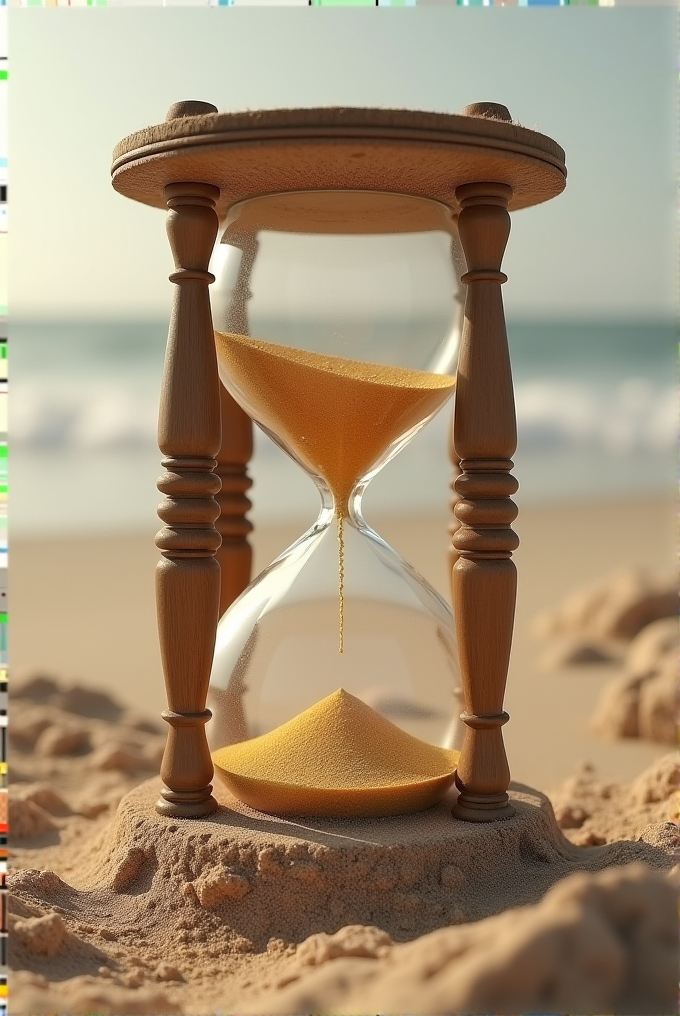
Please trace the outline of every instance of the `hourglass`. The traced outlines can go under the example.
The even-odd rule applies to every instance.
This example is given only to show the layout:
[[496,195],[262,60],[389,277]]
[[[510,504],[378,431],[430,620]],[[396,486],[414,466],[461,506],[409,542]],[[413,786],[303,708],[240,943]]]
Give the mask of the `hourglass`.
[[[437,801],[456,778],[455,818],[476,821],[509,818],[509,773],[501,732],[515,598],[512,460],[515,443],[514,403],[501,297],[501,261],[509,230],[508,211],[550,199],[565,187],[564,153],[552,140],[512,123],[505,107],[483,102],[454,115],[359,109],[286,110],[223,115],[204,102],[173,105],[165,123],[126,138],[114,151],[113,186],[128,197],[168,209],[168,232],[175,262],[175,292],[161,402],[159,442],[164,458],[157,586],[159,632],[169,709],[163,714],[169,725],[158,811],[179,817],[207,815],[217,807],[210,782],[215,771],[233,796],[264,811],[332,815],[387,815],[422,809]],[[456,388],[454,447],[460,465],[452,582],[457,644],[450,610],[438,596],[363,520],[360,500],[369,481],[451,397]],[[246,590],[247,532],[246,422],[252,418],[299,463],[318,487],[322,508],[316,523]],[[465,699],[465,737],[459,759],[449,743],[458,662]],[[457,360],[456,251],[464,259],[465,311]],[[217,626],[221,583],[224,604],[238,595]],[[217,275],[212,310],[207,290]]]
[[212,716],[206,732],[218,775],[233,793],[262,810],[334,814],[386,814],[432,804],[453,780],[457,753],[449,750],[458,672],[452,615],[443,600],[364,522],[360,502],[369,480],[439,411],[453,393],[460,313],[456,264],[461,262],[454,217],[448,205],[421,197],[357,190],[316,190],[255,197],[232,207],[212,267],[216,276],[212,301],[220,378],[231,394],[253,419],[306,470],[321,494],[320,514],[313,527],[260,576],[227,612],[219,624],[208,701]]

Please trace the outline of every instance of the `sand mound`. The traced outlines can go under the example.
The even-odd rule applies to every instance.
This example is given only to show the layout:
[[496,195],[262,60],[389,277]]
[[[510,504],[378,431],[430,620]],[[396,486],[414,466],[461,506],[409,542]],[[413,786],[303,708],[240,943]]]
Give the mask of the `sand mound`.
[[401,814],[424,809],[436,803],[453,782],[460,752],[434,746],[409,735],[344,689],[340,689],[267,734],[217,750],[212,755],[216,773],[231,793],[252,807],[268,813],[337,816],[364,815],[372,816]]
[[51,957],[58,951],[67,934],[66,927],[62,918],[56,912],[38,917],[31,917],[13,922],[12,932],[29,953],[36,953]]
[[631,677],[625,674],[613,679],[603,688],[590,722],[591,730],[607,738],[642,738],[660,743],[673,744],[676,739],[678,704],[678,688],[677,663],[671,660],[665,668],[647,680]]
[[[444,962],[432,934],[461,936],[454,941],[475,944],[460,958],[485,974],[459,983],[471,985],[468,1010],[475,1010],[476,984],[502,985],[516,967],[560,984],[567,981],[554,966],[557,951],[589,932],[592,913],[614,937],[620,925],[586,895],[570,897],[575,924],[564,927],[566,904],[542,910],[540,902],[561,880],[580,871],[591,873],[637,861],[665,871],[678,861],[678,828],[666,821],[677,787],[672,755],[626,786],[604,784],[587,770],[554,796],[555,806],[588,812],[582,823],[558,829],[548,798],[518,784],[510,789],[517,817],[488,827],[452,820],[449,800],[417,815],[378,819],[294,819],[258,813],[220,792],[221,810],[209,820],[172,822],[153,811],[160,784],[156,778],[136,786],[146,770],[102,766],[104,747],[149,760],[163,740],[126,723],[84,717],[27,695],[13,704],[13,720],[36,740],[42,731],[67,719],[85,726],[93,748],[82,755],[42,755],[15,744],[12,763],[14,803],[44,824],[27,828],[20,840],[13,825],[11,923],[12,1009],[15,1016],[55,1012],[205,1016],[251,1006],[273,1014],[284,993],[315,983],[307,980],[350,965],[356,991],[361,989],[360,970],[381,970],[408,948],[401,985],[425,999],[428,988],[419,959],[426,947],[438,967],[431,986],[454,976],[456,956]],[[534,903],[510,937],[482,930],[506,910]],[[596,898],[625,897],[625,884],[613,883]],[[560,1011],[615,1011],[605,1005],[579,1009],[581,997]],[[255,999],[265,991],[277,992],[266,1011]],[[647,919],[636,947],[647,957]],[[576,957],[568,968],[575,986],[581,975]],[[493,1008],[485,1006],[475,1011],[511,1012],[509,1001]],[[655,995],[634,1010],[652,1013]],[[525,941],[529,959],[511,951]],[[662,960],[655,977],[659,985],[665,975]],[[624,964],[634,967],[624,941]],[[663,958],[665,946],[655,943],[655,955]],[[631,991],[641,983],[633,971]],[[601,844],[583,849],[577,842]],[[329,1011],[343,1011],[328,1000]],[[424,1002],[410,1008],[422,1013]]]
[[654,762],[630,784],[605,783],[599,779],[593,766],[584,765],[579,773],[567,780],[550,795],[558,825],[572,843],[582,846],[604,844],[620,839],[635,840],[642,836],[671,850],[680,849],[680,832],[676,824],[678,789],[680,785],[680,769],[675,754],[669,754]]
[[549,671],[582,664],[615,662],[622,665],[622,671],[604,687],[591,720],[591,730],[608,738],[642,738],[663,743],[674,743],[678,708],[677,667],[678,645],[677,590],[674,584],[654,579],[641,569],[626,569],[572,593],[560,604],[537,615],[532,624],[534,637],[551,641],[538,662],[542,669]]
[[59,830],[63,828],[66,840],[72,835],[76,843],[91,831],[93,819],[112,815],[122,796],[145,776],[158,769],[165,738],[153,722],[121,707],[106,694],[60,683],[49,677],[38,675],[18,683],[11,693],[12,721],[8,729],[12,778],[9,797],[11,832],[14,845],[26,842],[44,847],[59,842]]
[[13,682],[11,694],[12,702],[32,703],[55,707],[65,712],[91,719],[97,719],[112,723],[117,723],[136,728],[150,734],[163,732],[161,725],[125,707],[107,692],[100,691],[77,683],[67,684],[50,675],[40,674],[27,674],[19,677]]
[[168,999],[187,1013],[208,1013],[246,1000],[255,989],[290,982],[290,960],[295,954],[304,968],[324,967],[327,961],[368,963],[387,954],[392,942],[403,943],[442,928],[477,921],[511,908],[538,902],[555,883],[579,870],[592,872],[638,860],[665,871],[674,864],[673,845],[658,824],[639,832],[636,839],[583,850],[573,845],[559,832],[548,798],[528,788],[513,784],[510,795],[518,814],[508,821],[487,826],[452,819],[449,800],[420,814],[378,819],[296,819],[260,814],[232,798],[221,797],[221,810],[205,820],[172,821],[154,812],[161,781],[153,778],[130,792],[122,801],[112,825],[80,845],[79,863],[69,876],[29,867],[12,875],[13,911],[22,922],[58,915],[67,931],[54,955],[39,954],[17,935],[12,940],[11,965],[60,981],[66,997],[91,997],[94,974],[118,988],[151,987],[162,979]]
[[100,977],[86,976],[75,977],[61,985],[49,987],[46,978],[19,972],[11,976],[10,989],[12,1001],[11,1005],[14,1016],[25,1016],[46,1013],[66,1013],[70,1016],[90,1016],[95,1013],[99,1016],[163,1016],[182,1012],[178,1005],[170,1001],[166,993],[158,989],[128,988],[112,984]]
[[623,673],[607,684],[603,690],[591,720],[591,729],[605,737],[639,737],[663,743],[675,743],[678,700],[677,662],[678,655],[679,631],[677,618],[663,618],[644,627],[631,642],[625,656]]
[[310,936],[297,947],[295,955],[295,966],[317,966],[337,958],[351,956],[375,959],[387,955],[394,944],[393,939],[381,929],[372,926],[352,925],[343,928],[335,934],[330,935],[323,933]]
[[627,643],[647,625],[661,618],[676,617],[678,609],[677,587],[675,581],[656,578],[640,568],[626,568],[569,593],[561,603],[536,615],[532,623],[532,635],[539,640],[549,640],[552,644],[541,660],[544,669],[553,669],[562,666],[620,659]]
[[56,825],[48,813],[32,800],[14,795],[9,800],[9,825],[13,839],[17,840],[34,839],[56,829]]
[[680,640],[680,625],[677,617],[661,618],[647,625],[633,638],[626,653],[625,666],[627,674],[646,678],[655,674],[668,658],[676,659]]
[[561,1012],[672,1013],[677,993],[677,949],[676,894],[662,877],[649,871],[641,864],[593,875],[575,874],[558,885],[536,906],[511,911],[470,926],[441,929],[410,944],[383,947],[383,954],[359,953],[362,958],[347,957],[323,962],[321,968],[305,974],[308,943],[303,943],[280,980],[282,986],[262,994],[249,1003],[235,1008],[238,1014],[298,1014],[302,1012],[331,1012],[337,1016],[361,1012],[478,1013],[501,1012]]

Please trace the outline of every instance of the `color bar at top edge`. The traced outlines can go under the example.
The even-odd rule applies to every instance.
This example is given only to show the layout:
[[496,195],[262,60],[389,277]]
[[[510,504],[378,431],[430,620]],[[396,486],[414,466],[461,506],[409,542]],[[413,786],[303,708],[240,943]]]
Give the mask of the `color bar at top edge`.
[[[257,6],[290,7],[312,6],[317,7],[374,7],[454,6],[473,7],[535,7],[580,6],[603,7],[626,6],[645,7],[676,6],[676,0],[0,0],[0,7],[120,7],[181,6],[188,7],[225,6],[253,7]],[[4,79],[0,72],[0,80]]]

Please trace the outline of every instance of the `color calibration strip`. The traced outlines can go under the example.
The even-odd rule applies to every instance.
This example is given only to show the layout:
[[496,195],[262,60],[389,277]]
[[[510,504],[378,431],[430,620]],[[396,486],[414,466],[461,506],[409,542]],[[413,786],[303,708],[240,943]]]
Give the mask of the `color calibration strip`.
[[7,874],[8,800],[7,777],[7,720],[8,698],[7,643],[7,568],[0,569],[0,904],[1,912],[0,935],[0,1016],[6,1016],[7,1006],[7,963],[8,941],[7,895],[6,878]]
[[[303,6],[324,7],[401,7],[430,6],[497,7],[534,7],[591,6],[610,7],[623,5],[648,6],[642,0],[602,0],[0,0],[0,6],[23,7],[80,7],[181,6],[191,7],[220,6],[246,6],[299,7]],[[675,5],[675,0],[655,0],[654,5]]]
[[[7,289],[8,221],[7,209],[8,193],[7,98],[8,77],[7,12],[3,9],[0,13],[0,575],[2,579],[0,590],[3,602],[0,606],[4,619],[0,624],[0,640],[6,642],[6,574],[8,549],[7,540],[7,505],[8,489],[7,466],[7,440],[8,418],[7,393],[8,386],[7,329]],[[6,666],[6,649],[0,648],[0,667]],[[2,765],[6,757],[4,751],[0,757]]]
[[[7,670],[6,665],[0,667],[0,729],[2,762],[0,760],[0,903],[2,920],[0,926],[0,1016],[4,1016],[7,999],[6,988],[7,962],[7,890],[6,886],[7,862],[8,806],[6,746],[8,693]],[[6,598],[6,569],[3,573],[5,585],[3,591]],[[6,611],[3,624],[6,645]]]
[[0,667],[0,835],[0,910],[1,914],[0,933],[0,1016],[5,1016],[7,1009],[8,914],[6,881],[7,871],[8,801],[7,778],[7,724],[8,688],[6,658],[7,648],[7,613],[6,608],[7,586],[7,568],[0,570],[0,595],[2,599],[0,615],[1,647],[3,663]]
[[[8,149],[7,134],[8,114],[7,99],[8,77],[7,22],[7,12],[0,9],[0,319],[7,316],[7,227],[8,171]],[[0,432],[4,433],[6,429],[5,423],[0,421]],[[6,376],[3,372],[2,377],[6,382]],[[1,333],[6,338],[4,328]]]
[[7,868],[8,801],[7,796],[7,724],[8,692],[7,669],[7,412],[7,199],[8,195],[7,116],[8,57],[7,44],[7,12],[0,9],[0,908],[1,912],[0,935],[0,1016],[7,1016],[7,963],[8,941],[6,876]]
[[228,7],[232,6],[247,7],[267,6],[274,7],[375,7],[455,6],[472,7],[557,7],[572,6],[605,7],[624,6],[628,7],[677,6],[677,0],[0,0],[0,9],[6,6],[15,7],[163,7]]

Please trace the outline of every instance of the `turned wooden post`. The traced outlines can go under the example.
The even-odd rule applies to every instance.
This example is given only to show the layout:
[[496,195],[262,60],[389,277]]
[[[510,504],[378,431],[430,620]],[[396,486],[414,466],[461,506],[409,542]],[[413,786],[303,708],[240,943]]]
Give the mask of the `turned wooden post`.
[[[223,484],[218,498],[221,511],[217,526],[222,538],[222,544],[217,556],[221,571],[220,616],[250,583],[252,564],[252,550],[247,538],[253,527],[246,515],[252,504],[245,494],[252,484],[247,472],[247,465],[252,456],[253,442],[253,422],[224,387],[220,385],[222,417],[222,441],[216,471]],[[225,331],[249,335],[248,302],[250,298],[250,279],[258,244],[249,237],[241,237],[239,243],[242,253],[237,280],[225,323]],[[237,237],[232,237],[230,242],[237,243]]]
[[507,184],[473,183],[457,188],[456,197],[462,208],[458,224],[468,270],[461,280],[468,285],[457,376],[454,431],[454,444],[461,471],[454,488],[460,498],[454,511],[461,524],[452,539],[458,558],[453,569],[452,585],[465,708],[462,718],[467,726],[456,779],[460,794],[452,813],[461,820],[484,821],[507,818],[514,813],[506,792],[510,778],[501,727],[509,718],[502,708],[512,639],[516,590],[516,569],[510,557],[519,540],[510,527],[518,512],[510,497],[519,487],[510,471],[517,441],[513,389],[500,286],[506,279],[500,268],[511,225],[506,206],[513,192]]
[[252,563],[252,549],[247,538],[253,527],[246,515],[252,504],[245,493],[253,483],[247,473],[247,466],[252,454],[253,442],[252,421],[221,384],[220,387],[222,430],[222,444],[217,456],[217,465],[215,471],[221,481],[221,491],[216,495],[221,512],[216,524],[222,540],[221,546],[216,555],[220,568],[220,598],[219,611],[220,617],[250,583]]
[[461,524],[455,513],[456,506],[460,500],[460,496],[457,492],[455,486],[457,479],[460,475],[460,461],[454,447],[453,436],[455,405],[452,413],[449,428],[448,453],[452,469],[450,482],[451,496],[449,500],[449,507],[452,516],[447,528],[451,541],[448,550],[448,560],[451,585],[451,594],[453,603],[453,568],[458,558],[458,553],[454,544],[454,537]]
[[[450,418],[448,433],[448,454],[452,469],[451,479],[449,484],[451,491],[449,502],[451,518],[447,528],[450,538],[448,553],[449,576],[452,584],[452,570],[458,558],[458,554],[453,542],[455,534],[460,527],[460,522],[455,515],[455,508],[461,496],[455,491],[455,482],[460,473],[460,461],[455,449],[453,437],[455,409],[455,394],[454,403]],[[455,295],[455,299],[458,306],[456,311],[458,329],[462,324],[462,313],[464,309],[466,287],[462,284],[461,280],[466,271],[466,265],[458,231],[458,215],[451,217],[456,232],[451,244],[451,255],[455,270],[458,283]],[[451,595],[453,603],[453,590],[451,584]]]
[[204,727],[211,714],[205,706],[214,649],[220,594],[220,571],[215,555],[221,541],[214,524],[220,512],[215,496],[221,483],[214,471],[221,438],[219,383],[208,287],[214,278],[207,269],[219,225],[214,207],[220,191],[215,186],[197,183],[174,183],[164,188],[168,211],[167,230],[176,268],[170,279],[175,285],[162,388],[159,421],[159,445],[166,471],[158,481],[158,489],[166,495],[157,512],[165,524],[155,541],[163,555],[156,572],[156,594],[160,645],[169,709],[161,715],[170,725],[160,773],[165,786],[156,805],[158,812],[175,817],[196,817],[210,814],[218,806],[211,795],[213,768]]

